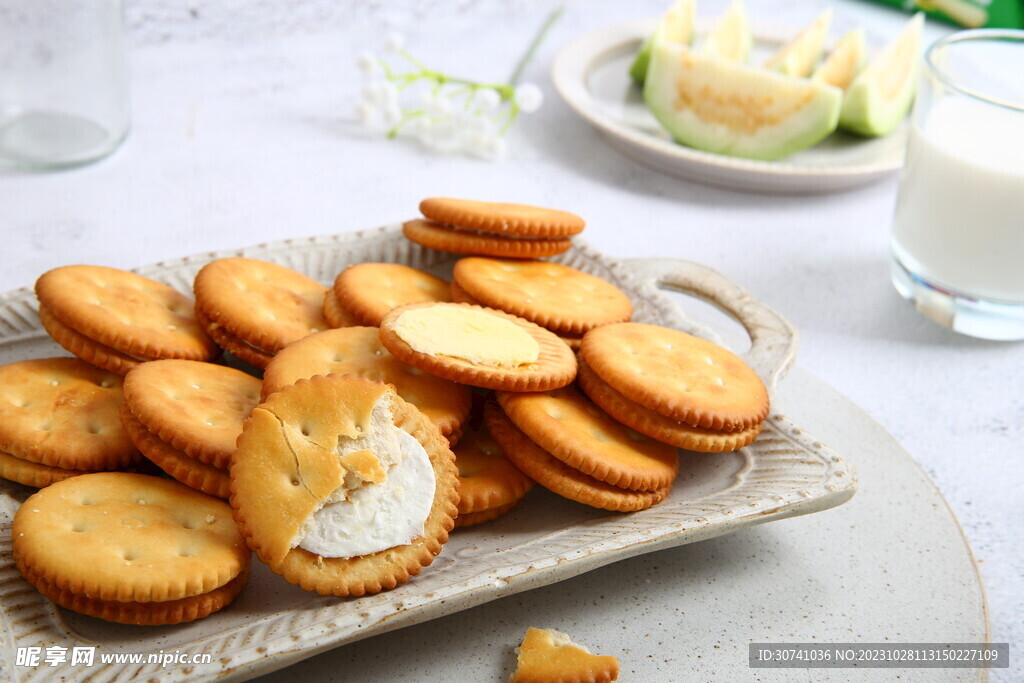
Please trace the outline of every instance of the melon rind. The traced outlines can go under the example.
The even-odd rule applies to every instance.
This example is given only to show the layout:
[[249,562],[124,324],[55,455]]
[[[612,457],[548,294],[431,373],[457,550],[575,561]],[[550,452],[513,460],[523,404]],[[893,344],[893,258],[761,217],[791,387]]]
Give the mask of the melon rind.
[[921,42],[924,14],[918,13],[910,20],[897,38],[887,45],[882,50],[858,75],[846,90],[840,116],[840,128],[868,137],[884,136],[896,129],[909,110],[915,94],[921,59]]
[[656,39],[685,45],[689,45],[693,42],[696,6],[695,0],[676,0],[659,22],[654,32],[645,39],[631,65],[629,71],[631,78],[639,85],[643,86],[649,65],[651,51]]
[[699,150],[759,160],[774,160],[814,145],[836,129],[843,92],[830,85],[701,54],[681,45],[655,41],[644,88],[644,98],[650,110],[677,141]]

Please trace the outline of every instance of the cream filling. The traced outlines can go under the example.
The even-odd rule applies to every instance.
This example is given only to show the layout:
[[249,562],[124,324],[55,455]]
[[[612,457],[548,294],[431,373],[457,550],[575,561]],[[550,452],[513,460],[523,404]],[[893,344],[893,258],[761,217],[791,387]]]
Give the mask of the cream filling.
[[[415,438],[392,424],[388,415],[388,423],[377,427],[374,438],[344,439],[350,443],[338,449],[351,453],[370,446],[387,476],[379,483],[367,482],[351,472],[346,476],[346,482],[303,524],[297,546],[326,558],[347,558],[366,555],[408,544],[424,534],[425,523],[433,503],[436,483],[428,453]],[[364,441],[389,442],[393,450],[379,451],[380,443],[369,446]]]
[[396,335],[417,352],[457,358],[474,364],[501,367],[516,367],[538,361],[539,346],[536,340],[520,326],[502,317],[458,304],[438,304],[431,306],[412,309],[403,313],[395,320],[393,328]]

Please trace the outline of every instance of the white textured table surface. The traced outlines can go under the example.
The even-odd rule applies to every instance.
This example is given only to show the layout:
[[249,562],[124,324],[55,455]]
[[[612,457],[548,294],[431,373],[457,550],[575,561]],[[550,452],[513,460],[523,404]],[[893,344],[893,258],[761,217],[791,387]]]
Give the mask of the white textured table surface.
[[[367,138],[353,125],[351,113],[360,80],[353,59],[362,49],[379,50],[388,31],[402,31],[412,51],[443,69],[483,79],[505,77],[550,4],[541,2],[370,2],[336,7],[332,2],[189,4],[141,0],[128,7],[136,44],[133,56],[133,129],[122,150],[96,166],[43,176],[0,172],[0,211],[4,243],[0,291],[28,284],[47,268],[74,262],[130,267],[193,253],[280,239],[371,227],[413,216],[420,198],[433,195],[479,197],[555,206],[579,212],[588,220],[587,240],[603,251],[625,257],[671,256],[697,260],[719,269],[788,317],[803,335],[799,364],[848,396],[891,432],[933,478],[963,525],[978,560],[989,598],[993,641],[1024,642],[1024,469],[1019,464],[1024,432],[1022,345],[980,342],[955,335],[917,316],[888,283],[888,239],[896,179],[843,194],[803,197],[748,195],[691,184],[658,174],[621,157],[557,100],[546,75],[557,48],[581,32],[621,20],[660,14],[666,2],[572,2],[525,76],[543,87],[547,99],[540,113],[522,118],[511,133],[509,158],[499,163],[430,155],[410,143]],[[882,37],[897,31],[902,15],[856,2],[836,3],[846,18],[857,18]],[[817,3],[751,2],[753,19],[810,18]],[[992,680],[1012,680],[1020,671],[994,672]],[[722,2],[702,2],[701,13],[721,10]]]

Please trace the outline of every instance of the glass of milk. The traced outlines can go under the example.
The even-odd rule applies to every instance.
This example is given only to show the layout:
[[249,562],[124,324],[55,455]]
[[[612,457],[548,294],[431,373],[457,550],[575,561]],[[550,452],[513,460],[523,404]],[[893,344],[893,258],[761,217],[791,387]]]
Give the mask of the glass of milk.
[[961,333],[976,337],[1001,340],[1024,339],[1024,30],[974,30],[953,34],[938,41],[928,51],[913,111],[905,166],[901,175],[892,238],[892,278],[896,288],[926,316]]

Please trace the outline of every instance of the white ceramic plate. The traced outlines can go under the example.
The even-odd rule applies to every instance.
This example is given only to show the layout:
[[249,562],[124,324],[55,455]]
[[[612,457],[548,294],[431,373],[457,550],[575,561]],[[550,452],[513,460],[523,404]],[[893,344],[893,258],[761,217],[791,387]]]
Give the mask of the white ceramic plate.
[[[674,142],[643,103],[640,90],[629,77],[628,68],[643,39],[653,32],[657,20],[639,20],[603,28],[581,36],[561,50],[552,67],[552,80],[559,94],[578,115],[596,127],[609,144],[627,157],[663,172],[686,179],[735,189],[768,192],[809,193],[834,191],[857,186],[879,179],[902,167],[906,136],[905,125],[885,138],[863,139],[837,131],[817,145],[778,161],[759,161],[742,159],[696,150]],[[778,36],[791,35],[796,31],[772,31],[756,37],[751,63],[757,63],[782,42]]]
[[[575,504],[536,487],[512,513],[492,523],[455,531],[439,557],[417,577],[394,590],[357,599],[324,598],[290,585],[256,561],[251,581],[234,604],[208,618],[186,625],[144,628],[112,624],[56,609],[21,578],[11,556],[10,521],[18,506],[33,490],[7,482],[0,483],[0,680],[47,681],[62,677],[101,680],[178,680],[241,679],[278,669],[339,645],[448,614],[515,593],[550,584],[632,556],[713,537],[762,523],[826,509],[847,501],[857,488],[854,475],[844,460],[774,407],[757,442],[737,453],[710,455],[682,452],[679,477],[669,498],[648,510],[630,514],[610,513]],[[556,260],[608,279],[626,292],[635,304],[635,320],[667,325],[715,339],[718,335],[686,318],[660,288],[690,292],[726,310],[743,323],[754,341],[745,358],[766,382],[773,396],[776,383],[794,361],[797,333],[783,318],[710,268],[676,260],[617,262],[579,243]],[[160,263],[137,271],[188,292],[198,268],[214,258],[240,255],[279,262],[327,283],[350,262],[394,261],[450,275],[454,256],[422,248],[403,238],[398,225],[379,230],[271,244]],[[0,363],[65,354],[41,330],[33,291],[25,288],[0,295]],[[160,663],[99,664],[87,669],[70,665],[27,667],[15,665],[17,647],[93,646],[102,653],[210,653],[212,663],[163,667]]]

